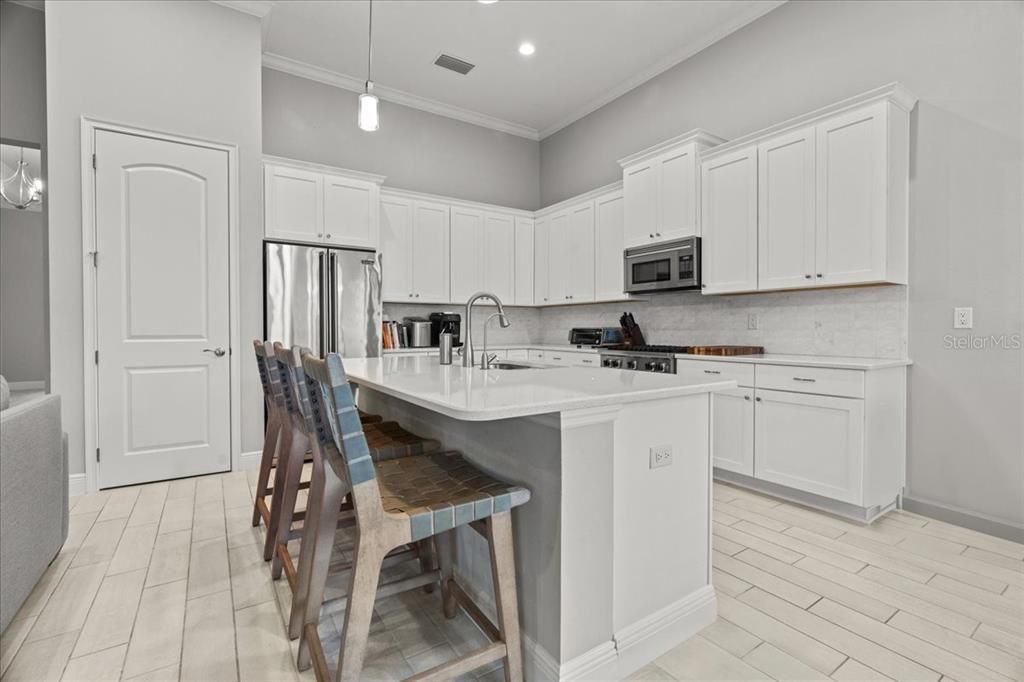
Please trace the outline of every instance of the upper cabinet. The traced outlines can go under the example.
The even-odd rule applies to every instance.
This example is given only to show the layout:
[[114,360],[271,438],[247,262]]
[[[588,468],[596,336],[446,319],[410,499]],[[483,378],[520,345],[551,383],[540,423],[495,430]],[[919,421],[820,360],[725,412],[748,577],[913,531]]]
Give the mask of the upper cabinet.
[[312,164],[292,165],[268,159],[265,169],[265,236],[269,239],[316,243],[334,246],[376,249],[379,240],[380,188],[383,177],[361,173],[341,174],[336,170],[330,171]]
[[725,140],[699,129],[685,134],[620,160],[623,171],[624,217],[624,246],[630,247],[700,234],[699,203],[699,155],[705,150]]
[[[715,182],[714,188],[703,187],[701,203],[705,293],[715,293],[885,283],[907,284],[909,153],[909,114],[917,100],[898,84],[889,85],[706,151],[701,161],[702,183]],[[748,182],[725,182],[727,167],[742,158]],[[752,244],[757,255],[751,272],[750,250]],[[753,177],[757,196],[751,196],[749,180]],[[741,218],[739,209],[726,207],[732,202],[743,207]]]
[[624,277],[623,254],[625,237],[624,232],[624,193],[620,189],[594,199],[595,268],[594,273],[595,287],[594,296],[595,300],[606,300],[623,297]]
[[382,300],[390,302],[445,303],[450,301],[450,212],[449,205],[386,193],[381,197],[380,208],[381,231],[380,258],[382,273]]
[[535,287],[535,219],[526,217],[515,217],[515,259],[514,270],[515,292],[514,301],[515,305],[525,306],[534,305]]

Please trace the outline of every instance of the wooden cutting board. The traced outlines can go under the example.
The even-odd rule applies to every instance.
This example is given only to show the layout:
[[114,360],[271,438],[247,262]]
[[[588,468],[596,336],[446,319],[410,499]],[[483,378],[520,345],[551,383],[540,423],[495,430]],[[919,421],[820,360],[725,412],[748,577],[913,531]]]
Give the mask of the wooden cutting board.
[[689,354],[702,355],[725,356],[764,354],[764,348],[759,346],[725,345],[709,345],[707,346],[693,346],[689,347]]

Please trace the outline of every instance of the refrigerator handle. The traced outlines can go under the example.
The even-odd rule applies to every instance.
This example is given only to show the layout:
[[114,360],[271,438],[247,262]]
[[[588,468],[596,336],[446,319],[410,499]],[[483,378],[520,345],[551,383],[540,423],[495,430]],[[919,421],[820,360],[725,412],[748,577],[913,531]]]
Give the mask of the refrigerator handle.
[[321,357],[325,357],[328,351],[327,334],[327,307],[325,301],[327,295],[325,259],[326,254],[323,250],[318,253],[318,283],[320,290],[319,301],[320,315],[319,352]]
[[337,300],[337,270],[336,261],[337,255],[333,252],[328,252],[328,291],[327,300],[330,308],[328,316],[329,322],[328,331],[330,352],[338,353],[338,330],[340,322],[337,318],[338,311]]

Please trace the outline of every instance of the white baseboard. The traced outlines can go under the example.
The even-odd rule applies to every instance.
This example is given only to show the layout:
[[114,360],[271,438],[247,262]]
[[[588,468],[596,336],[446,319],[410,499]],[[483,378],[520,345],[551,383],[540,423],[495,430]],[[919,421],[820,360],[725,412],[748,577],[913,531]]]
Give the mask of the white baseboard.
[[45,390],[45,381],[19,381],[17,382],[8,382],[8,385],[11,391],[24,391]]
[[[529,682],[556,680],[560,682],[591,680],[621,680],[697,633],[714,622],[717,617],[717,601],[713,587],[707,585],[616,633],[614,639],[599,644],[590,650],[562,664],[543,647],[527,635],[523,633],[524,676]],[[495,608],[491,595],[474,584],[455,568],[455,578],[488,618],[495,620]]]
[[262,455],[262,451],[252,451],[250,452],[244,452],[239,455],[237,470],[244,471],[255,470],[259,469]]
[[1024,526],[1018,525],[976,513],[971,511],[921,498],[905,495],[903,499],[903,508],[908,511],[983,533],[1003,538],[1018,543],[1024,543]]
[[69,497],[73,497],[82,495],[86,493],[86,476],[83,472],[79,474],[70,474],[68,490]]

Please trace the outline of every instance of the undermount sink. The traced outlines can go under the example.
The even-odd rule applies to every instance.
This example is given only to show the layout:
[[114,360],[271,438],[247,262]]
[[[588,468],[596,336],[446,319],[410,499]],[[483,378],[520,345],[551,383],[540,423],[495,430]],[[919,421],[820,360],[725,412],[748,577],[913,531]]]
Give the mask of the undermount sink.
[[536,369],[546,369],[547,367],[535,365],[507,362],[495,362],[490,365],[490,369],[513,370]]

